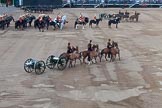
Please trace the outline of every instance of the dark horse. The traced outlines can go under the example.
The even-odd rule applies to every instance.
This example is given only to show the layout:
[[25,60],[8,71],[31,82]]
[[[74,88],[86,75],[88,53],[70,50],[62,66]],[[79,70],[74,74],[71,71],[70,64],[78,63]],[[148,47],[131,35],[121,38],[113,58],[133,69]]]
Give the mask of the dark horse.
[[13,16],[6,16],[3,21],[2,19],[0,22],[0,29],[1,27],[3,31],[4,30],[6,26],[8,28],[10,26],[10,22],[13,21],[14,23],[14,19]]
[[110,48],[105,48],[101,50],[100,57],[100,63],[103,56],[104,54],[105,56],[106,62],[108,60],[107,57],[108,54],[110,54],[110,62],[115,60],[117,54],[119,58],[120,61],[120,51],[118,45],[118,43],[113,41],[112,48],[108,49]]
[[22,21],[19,20],[15,21],[15,29],[21,28],[22,29],[23,29],[28,27],[28,23],[30,28],[31,26],[31,25],[34,19],[35,19],[37,18],[33,15],[30,16],[26,16]]
[[50,23],[50,17],[48,16],[44,16],[43,15],[42,20],[36,19],[34,22],[34,27],[39,29],[40,32],[42,28],[42,32],[44,32],[45,26],[47,30],[48,30]]
[[108,25],[111,29],[111,24],[116,24],[116,28],[118,28],[118,23],[120,23],[121,18],[118,17],[114,19],[110,19],[108,22]]
[[[88,50],[86,50],[81,52],[81,55],[83,57],[83,63],[85,63],[85,60],[88,57],[89,60],[91,60],[89,62],[92,62],[93,63],[93,61],[92,61],[94,59],[97,64],[97,61],[96,61],[97,57],[99,57],[101,55],[99,54],[99,45],[97,44],[96,45],[95,44],[92,46],[92,51],[88,51]],[[89,57],[88,56],[89,56]]]
[[96,27],[98,27],[100,21],[102,21],[102,19],[100,17],[98,20],[97,18],[95,22],[95,20],[90,20],[89,24],[89,28],[90,26],[92,29],[92,24],[96,24]]
[[74,26],[75,29],[77,29],[77,26],[78,24],[83,25],[83,30],[84,28],[84,26],[89,22],[89,18],[88,17],[84,17],[84,21],[82,22],[80,22],[78,18],[76,20]]

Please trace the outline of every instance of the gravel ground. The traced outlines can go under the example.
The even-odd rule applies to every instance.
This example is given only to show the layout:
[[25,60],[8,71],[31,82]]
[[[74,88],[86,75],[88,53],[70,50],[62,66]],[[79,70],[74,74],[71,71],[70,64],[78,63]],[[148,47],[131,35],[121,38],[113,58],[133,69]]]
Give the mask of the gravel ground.
[[[108,28],[106,19],[100,22],[98,29],[97,27],[89,28],[87,24],[84,30],[79,26],[77,31],[74,28],[74,21],[81,11],[86,16],[92,18],[94,14],[105,13],[117,13],[120,9],[103,9],[105,8],[97,9],[76,9],[57,9],[49,16],[55,17],[58,12],[60,12],[67,15],[69,23],[66,24],[63,30],[53,30],[51,27],[48,31],[40,32],[32,27],[22,31],[14,29],[14,25],[13,21],[10,27],[4,31],[0,30],[0,108],[161,108],[162,104],[162,49],[161,45],[162,41],[162,22],[162,18],[161,9],[125,9],[120,11],[128,10],[132,15],[135,10],[140,13],[139,22],[121,22],[117,30],[113,24],[112,28]],[[121,52],[121,60],[116,59],[116,62],[109,62],[102,59],[102,61],[92,65],[81,64],[77,60],[77,65],[71,68],[67,68],[63,71],[46,69],[42,75],[37,75],[34,73],[26,73],[23,68],[24,61],[29,58],[33,58],[39,60],[46,60],[48,56],[52,54],[58,56],[63,52],[65,52],[68,41],[73,45],[78,45],[80,51],[85,50],[90,39],[95,43],[99,45],[100,50],[106,47],[107,39],[109,38],[118,42]],[[17,19],[19,15],[23,14],[23,11],[9,6],[7,13],[11,9],[10,13]],[[0,7],[0,12],[3,12],[2,7]],[[39,14],[33,14],[37,16]]]

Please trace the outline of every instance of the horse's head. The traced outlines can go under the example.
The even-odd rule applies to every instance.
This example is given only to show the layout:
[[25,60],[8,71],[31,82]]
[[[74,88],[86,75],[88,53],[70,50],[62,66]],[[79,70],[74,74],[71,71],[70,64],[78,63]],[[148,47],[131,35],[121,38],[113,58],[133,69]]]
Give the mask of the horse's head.
[[120,22],[121,18],[122,17],[116,17],[115,21],[116,19],[116,22]]
[[87,17],[84,18],[85,23],[88,23],[89,22],[89,18]]
[[139,13],[134,14],[137,16],[141,14]]
[[95,48],[97,52],[99,49],[99,45],[97,44],[93,44],[92,46],[92,50],[95,50]]
[[112,46],[118,48],[118,43],[113,41],[112,44]]

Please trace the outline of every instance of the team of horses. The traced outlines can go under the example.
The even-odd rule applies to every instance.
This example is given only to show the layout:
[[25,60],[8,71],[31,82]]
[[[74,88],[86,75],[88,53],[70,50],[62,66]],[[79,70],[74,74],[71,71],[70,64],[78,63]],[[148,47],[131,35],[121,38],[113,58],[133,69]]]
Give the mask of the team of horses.
[[101,50],[99,50],[99,45],[97,44],[93,44],[92,47],[92,51],[84,50],[80,52],[79,53],[79,49],[78,46],[74,47],[72,47],[72,53],[67,53],[65,52],[60,55],[60,57],[65,57],[67,61],[65,62],[69,63],[69,67],[72,67],[76,65],[76,61],[79,60],[81,65],[83,63],[87,64],[86,63],[86,58],[91,64],[93,63],[97,63],[97,59],[101,62],[103,60],[102,57],[105,56],[105,60],[108,61],[108,56],[106,55],[110,55],[110,62],[116,61],[115,60],[117,55],[120,61],[120,50],[118,46],[118,43],[117,42],[113,42],[112,48],[105,48]]

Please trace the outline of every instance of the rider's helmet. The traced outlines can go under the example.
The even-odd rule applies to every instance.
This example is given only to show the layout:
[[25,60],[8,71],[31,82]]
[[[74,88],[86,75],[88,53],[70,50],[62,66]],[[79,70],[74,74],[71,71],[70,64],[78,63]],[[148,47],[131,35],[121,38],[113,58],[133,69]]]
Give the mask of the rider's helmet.
[[90,44],[92,41],[93,40],[90,40]]

